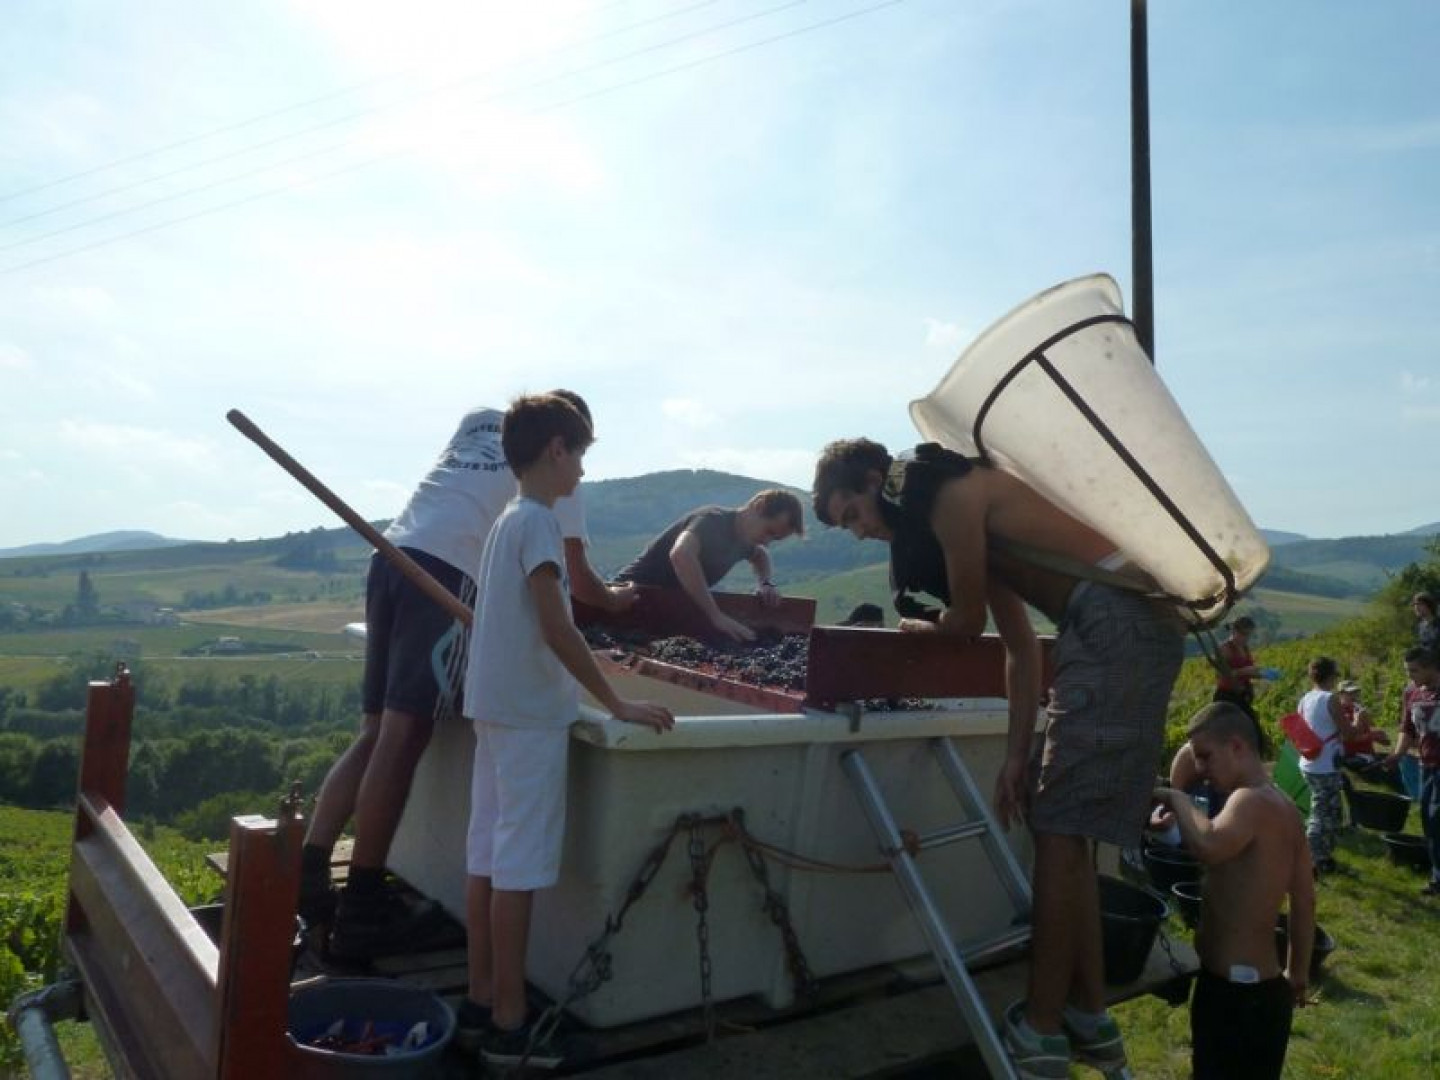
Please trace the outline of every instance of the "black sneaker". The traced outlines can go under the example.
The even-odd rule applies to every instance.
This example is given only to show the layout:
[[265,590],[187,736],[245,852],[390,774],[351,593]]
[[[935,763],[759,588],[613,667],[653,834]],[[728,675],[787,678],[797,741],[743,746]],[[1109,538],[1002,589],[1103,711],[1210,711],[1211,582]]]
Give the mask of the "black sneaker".
[[309,873],[302,871],[297,909],[299,915],[309,927],[331,924],[334,920],[338,899],[338,893],[331,880],[328,865],[323,872]]
[[542,1070],[557,1069],[565,1060],[564,1048],[553,1032],[543,1039],[536,1039],[537,1020],[533,1017],[519,1028],[507,1030],[491,1026],[481,1039],[480,1056],[487,1065],[504,1068],[512,1068],[523,1064],[527,1067]]
[[456,1029],[453,1037],[455,1045],[466,1053],[475,1053],[480,1050],[483,1040],[492,1027],[492,1011],[490,1007],[477,1003],[466,996],[456,1009]]
[[402,896],[390,889],[383,889],[372,895],[358,895],[347,889],[340,892],[328,943],[330,957],[343,962],[358,962],[395,954],[423,950],[454,936],[452,924],[439,905],[427,900],[412,905]]

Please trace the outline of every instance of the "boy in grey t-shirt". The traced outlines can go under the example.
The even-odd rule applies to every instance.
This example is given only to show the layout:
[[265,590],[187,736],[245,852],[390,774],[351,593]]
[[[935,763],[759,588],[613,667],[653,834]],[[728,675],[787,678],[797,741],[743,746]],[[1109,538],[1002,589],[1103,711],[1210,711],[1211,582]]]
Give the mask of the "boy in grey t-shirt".
[[674,725],[670,711],[660,706],[618,698],[599,668],[571,618],[561,532],[552,509],[556,500],[573,493],[583,473],[582,458],[593,437],[589,424],[568,402],[551,394],[517,399],[505,415],[501,435],[506,459],[519,480],[519,496],[506,507],[487,539],[477,578],[477,617],[471,641],[464,700],[476,734],[471,816],[467,846],[467,911],[469,994],[460,1011],[461,1035],[470,1034],[490,1065],[554,1067],[561,1059],[552,1046],[534,1045],[534,1027],[526,1017],[525,958],[534,890],[552,886],[558,878],[564,823],[568,729],[578,709],[578,682],[618,719],[664,730]]

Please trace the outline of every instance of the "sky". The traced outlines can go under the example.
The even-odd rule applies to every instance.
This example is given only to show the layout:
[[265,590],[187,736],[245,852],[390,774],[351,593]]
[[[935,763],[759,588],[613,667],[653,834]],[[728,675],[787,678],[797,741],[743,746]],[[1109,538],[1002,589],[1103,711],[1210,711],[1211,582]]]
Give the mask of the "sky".
[[[1110,272],[1130,297],[1129,4],[1123,0],[530,0],[526,4],[452,0],[151,0],[141,5],[55,0],[7,11],[0,69],[0,548],[129,528],[196,540],[249,539],[337,523],[333,516],[224,420],[237,407],[366,518],[393,517],[468,407],[565,385],[588,398],[600,438],[586,458],[589,480],[710,467],[807,487],[820,446],[863,433],[898,448],[917,441],[906,404],[928,392],[984,327],[1036,292],[1081,274]],[[1435,520],[1440,401],[1440,8],[1432,0],[1164,0],[1149,9],[1157,371],[1258,525],[1320,537],[1401,532]]]

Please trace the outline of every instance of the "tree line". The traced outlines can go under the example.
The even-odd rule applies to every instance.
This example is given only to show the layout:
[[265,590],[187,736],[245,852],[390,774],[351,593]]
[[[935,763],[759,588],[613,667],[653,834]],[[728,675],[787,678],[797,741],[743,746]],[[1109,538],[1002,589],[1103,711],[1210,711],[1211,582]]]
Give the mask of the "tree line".
[[[140,661],[130,671],[137,695],[125,809],[128,819],[174,825],[193,838],[223,838],[231,813],[273,813],[275,801],[296,781],[307,795],[314,794],[333,760],[346,746],[360,712],[359,684],[340,687],[290,686],[277,676],[243,675],[226,682],[207,672],[174,683]],[[113,675],[114,660],[99,653],[73,657],[31,695],[0,686],[0,802],[35,809],[68,808],[74,803],[88,682]]]

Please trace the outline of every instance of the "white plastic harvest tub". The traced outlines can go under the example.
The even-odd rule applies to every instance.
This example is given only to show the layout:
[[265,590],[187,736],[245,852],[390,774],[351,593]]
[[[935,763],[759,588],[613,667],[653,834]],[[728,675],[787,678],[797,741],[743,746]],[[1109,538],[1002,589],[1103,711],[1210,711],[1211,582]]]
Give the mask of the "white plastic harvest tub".
[[[934,762],[928,739],[952,736],[987,798],[1004,753],[1006,714],[1003,700],[955,701],[943,710],[863,714],[858,724],[840,713],[767,714],[634,674],[620,693],[665,702],[677,712],[676,730],[662,734],[616,722],[587,705],[573,731],[564,858],[560,883],[537,894],[528,963],[530,981],[552,997],[564,997],[570,975],[609,915],[619,910],[638,868],[679,815],[744,809],[747,828],[758,839],[821,860],[855,866],[881,863],[877,844],[839,760],[843,751],[860,748],[902,827],[922,832],[959,820],[960,810]],[[610,944],[615,978],[577,1004],[573,1013],[591,1026],[608,1027],[701,1005],[695,913],[688,890],[691,870],[683,835],[673,845],[666,863]],[[771,860],[769,883],[785,899],[807,963],[818,978],[921,956],[926,947],[891,875],[797,872]],[[423,761],[392,853],[391,868],[463,919],[464,846],[473,737],[466,724],[440,728]],[[761,909],[762,894],[739,847],[727,844],[713,864],[708,891],[712,994],[717,1001],[758,994],[776,1008],[791,1003],[792,986],[780,933]],[[921,863],[958,940],[983,939],[1004,930],[1013,917],[1008,897],[977,842],[927,852]],[[1028,837],[1017,831],[1010,839],[1024,862],[1029,860]]]

